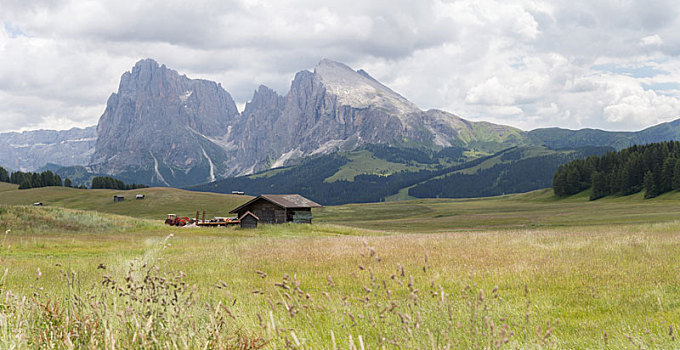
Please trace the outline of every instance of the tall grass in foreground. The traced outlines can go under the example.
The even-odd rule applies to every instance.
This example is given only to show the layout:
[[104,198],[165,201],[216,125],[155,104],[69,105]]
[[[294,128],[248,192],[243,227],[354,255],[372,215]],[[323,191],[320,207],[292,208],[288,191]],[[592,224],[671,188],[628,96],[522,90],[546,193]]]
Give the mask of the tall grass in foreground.
[[[182,271],[164,271],[155,264],[154,254],[131,263],[126,275],[117,277],[106,274],[106,266],[95,267],[104,271],[100,286],[81,293],[73,286],[77,277],[74,272],[60,271],[67,291],[62,297],[43,297],[41,288],[35,287],[32,295],[15,295],[0,281],[0,348],[9,349],[35,348],[99,348],[114,349],[184,348],[219,349],[298,348],[359,349],[400,346],[431,349],[468,348],[490,349],[512,347],[551,346],[552,325],[535,320],[530,311],[530,291],[525,289],[526,310],[513,310],[505,307],[501,291],[497,288],[487,291],[477,289],[472,283],[459,290],[450,290],[413,275],[402,266],[396,266],[391,275],[379,275],[373,272],[375,265],[382,263],[374,247],[366,246],[361,254],[363,262],[353,275],[360,294],[349,295],[336,288],[333,276],[327,276],[327,289],[319,293],[305,290],[303,281],[289,275],[274,278],[261,271],[252,271],[269,282],[269,287],[251,291],[263,301],[255,315],[242,314],[234,308],[228,282],[217,281],[216,287],[225,293],[216,301],[199,301],[197,287],[186,284]],[[335,325],[319,333],[309,332],[315,322]],[[255,327],[243,327],[248,320],[255,320]],[[423,273],[428,270],[428,262],[426,257],[422,265]],[[167,243],[168,237],[157,250],[162,251]],[[36,287],[41,277],[39,269],[36,275]]]
[[[168,237],[140,258],[127,263],[124,268],[103,265],[86,267],[80,273],[101,274],[98,282],[83,290],[77,287],[79,275],[66,267],[60,273],[62,285],[43,286],[44,275],[38,269],[29,292],[13,293],[14,286],[5,284],[6,270],[0,272],[0,348],[58,348],[151,349],[155,348],[246,349],[271,348],[346,349],[407,348],[432,349],[565,348],[577,343],[589,348],[678,348],[676,329],[671,325],[651,324],[644,330],[617,319],[616,326],[582,342],[563,338],[567,324],[548,315],[550,307],[535,278],[530,284],[514,287],[507,280],[509,275],[501,275],[496,287],[474,273],[452,280],[437,260],[437,256],[449,251],[443,247],[429,255],[427,251],[407,250],[386,251],[387,245],[377,248],[359,238],[351,237],[357,244],[350,249],[353,259],[342,259],[350,265],[315,277],[316,281],[288,269],[294,265],[277,262],[277,267],[249,268],[239,272],[252,276],[245,286],[237,286],[234,280],[216,280],[200,288],[186,281],[193,277],[167,266],[187,266],[167,263],[166,258],[178,245],[168,246],[179,237]],[[517,235],[511,237],[545,245],[545,249],[569,250],[558,239],[574,242],[565,236]],[[409,247],[424,242],[407,237],[369,239],[374,245],[407,239]],[[623,240],[634,240],[633,245],[644,244],[645,238],[627,234]],[[674,304],[657,299],[659,307],[675,312]],[[0,240],[0,266],[4,266],[5,240]],[[446,243],[445,237],[426,239],[436,246]],[[631,305],[618,305],[610,313],[623,312]],[[338,244],[334,237],[317,243],[326,247],[331,239]],[[403,263],[395,263],[395,254],[401,254]],[[491,242],[484,237],[479,237],[480,242]],[[262,249],[262,241],[258,240],[257,249]],[[201,265],[210,263],[201,257]],[[411,256],[402,256],[404,252],[412,252]],[[583,282],[578,278],[571,286]],[[307,267],[304,261],[294,263]],[[60,293],[47,292],[47,287]],[[291,251],[291,256],[302,256]],[[648,229],[667,230],[662,227]]]

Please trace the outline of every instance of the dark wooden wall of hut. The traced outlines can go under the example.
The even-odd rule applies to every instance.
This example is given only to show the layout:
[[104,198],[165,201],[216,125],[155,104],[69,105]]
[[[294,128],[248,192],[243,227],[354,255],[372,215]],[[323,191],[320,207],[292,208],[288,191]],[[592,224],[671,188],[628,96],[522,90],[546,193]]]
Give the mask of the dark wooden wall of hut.
[[258,221],[253,217],[251,215],[247,215],[241,220],[240,224],[242,228],[257,228]]
[[263,199],[261,199],[253,203],[247,207],[241,209],[238,213],[239,217],[243,215],[247,211],[249,211],[255,215],[260,219],[260,223],[275,224],[281,223],[285,223],[287,219],[286,210]]

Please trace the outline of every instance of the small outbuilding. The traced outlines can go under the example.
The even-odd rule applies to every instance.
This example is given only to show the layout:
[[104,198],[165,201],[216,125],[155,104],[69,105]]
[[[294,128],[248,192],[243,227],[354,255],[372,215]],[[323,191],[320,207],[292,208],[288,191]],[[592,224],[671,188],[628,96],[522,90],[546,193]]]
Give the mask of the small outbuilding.
[[258,217],[249,211],[246,211],[243,215],[239,217],[240,225],[241,228],[257,228],[257,226],[259,219]]
[[137,194],[135,198],[137,199],[135,200],[141,200],[145,199],[145,195],[143,194]]
[[113,197],[113,201],[114,203],[122,201],[124,201],[124,196],[120,195],[114,195]]
[[43,203],[41,202],[37,202],[33,203],[33,206],[43,206]]
[[268,194],[261,195],[234,209],[229,213],[236,213],[239,218],[244,216],[247,212],[256,217],[260,223],[277,224],[289,222],[300,223],[312,223],[312,208],[317,208],[322,206],[298,194],[293,194],[275,195]]

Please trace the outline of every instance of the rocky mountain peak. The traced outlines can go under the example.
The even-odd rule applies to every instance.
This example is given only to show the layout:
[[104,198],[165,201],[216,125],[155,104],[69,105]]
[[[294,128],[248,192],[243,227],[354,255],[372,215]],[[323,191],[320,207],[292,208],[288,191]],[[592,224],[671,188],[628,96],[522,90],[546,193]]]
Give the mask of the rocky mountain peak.
[[274,90],[264,85],[260,85],[253,95],[253,98],[248,102],[246,104],[245,110],[250,110],[254,108],[262,107],[267,106],[271,107],[275,107],[283,102],[283,97],[278,95]]
[[221,177],[246,174],[284,165],[294,158],[357,148],[365,144],[398,144],[406,142],[432,147],[445,147],[455,144],[473,142],[479,138],[472,125],[450,114],[426,112],[361,70],[356,71],[344,64],[326,59],[321,60],[312,72],[304,70],[297,73],[286,96],[282,96],[264,85],[258,87],[242,113],[238,112],[230,95],[217,83],[189,78],[149,58],[136,63],[130,71],[123,74],[118,92],[111,95],[98,126],[98,137],[92,165],[95,171],[117,176],[129,182],[176,186],[209,181]]
[[150,59],[145,59],[136,63],[132,70],[122,75],[118,92],[111,95],[97,128],[98,136],[93,161],[95,171],[125,178],[125,173],[146,174],[146,178],[134,177],[134,182],[180,186],[198,181],[207,181],[227,172],[225,162],[226,157],[224,148],[220,139],[226,135],[230,126],[238,121],[239,113],[231,96],[216,82],[190,79]]
[[341,105],[347,105],[356,108],[379,108],[400,115],[422,112],[417,106],[373,78],[363,70],[355,71],[348,66],[344,64],[327,59],[322,59],[315,68],[314,74],[329,92],[337,96],[338,100]]

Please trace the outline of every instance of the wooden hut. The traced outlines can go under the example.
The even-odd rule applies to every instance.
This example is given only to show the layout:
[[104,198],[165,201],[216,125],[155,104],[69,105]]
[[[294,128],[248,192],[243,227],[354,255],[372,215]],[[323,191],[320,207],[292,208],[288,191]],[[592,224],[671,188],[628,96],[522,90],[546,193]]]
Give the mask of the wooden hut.
[[259,219],[258,217],[249,211],[246,211],[243,215],[239,217],[240,225],[241,228],[257,228],[257,226]]
[[137,199],[135,200],[142,200],[146,197],[145,196],[144,194],[137,194],[135,198]]
[[322,206],[298,194],[286,194],[284,195],[261,195],[255,198],[233,210],[229,213],[236,213],[240,218],[248,212],[259,218],[259,223],[276,224],[289,222],[302,223],[312,223],[312,215],[311,208],[321,207]]
[[114,203],[122,201],[124,201],[124,196],[122,195],[114,195],[113,197],[113,201]]

